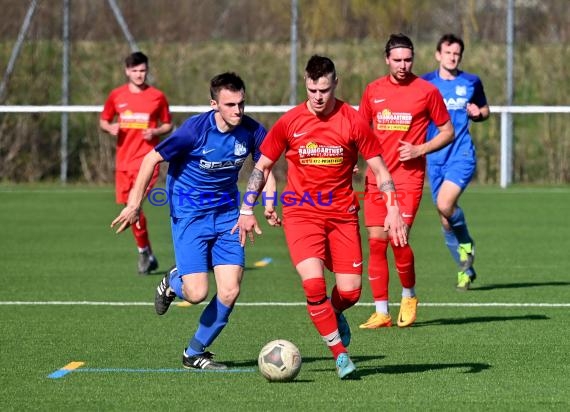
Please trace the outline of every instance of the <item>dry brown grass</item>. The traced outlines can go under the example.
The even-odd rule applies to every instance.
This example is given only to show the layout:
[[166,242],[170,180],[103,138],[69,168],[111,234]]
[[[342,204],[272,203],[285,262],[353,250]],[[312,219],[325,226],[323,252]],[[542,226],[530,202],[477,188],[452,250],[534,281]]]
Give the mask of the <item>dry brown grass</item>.
[[[213,75],[228,70],[237,72],[246,80],[249,105],[289,104],[289,45],[265,42],[251,43],[214,41],[206,43],[162,44],[138,44],[149,55],[154,84],[166,93],[172,105],[200,105],[208,103],[208,82]],[[0,173],[4,181],[34,181],[59,178],[59,114],[27,115],[2,114],[0,118]],[[515,115],[515,180],[521,182],[569,183],[570,179],[568,156],[570,141],[566,115]],[[566,69],[566,62],[570,60],[569,46],[521,46],[515,53],[515,105],[568,105],[568,86],[570,74]],[[124,43],[103,43],[82,41],[73,43],[71,53],[70,104],[101,105],[110,90],[123,82],[122,59],[129,51]],[[59,104],[61,100],[61,51],[59,42],[25,42],[8,90],[6,104]],[[314,53],[328,55],[335,61],[340,77],[339,96],[352,104],[358,104],[363,87],[374,78],[385,73],[381,42],[368,41],[316,44],[299,49],[297,97],[302,100],[304,93],[301,73],[307,58]],[[112,180],[113,150],[108,137],[98,132],[96,115],[70,115],[70,180],[107,182]],[[479,74],[483,80],[490,105],[503,105],[505,101],[505,55],[503,45],[470,45],[464,61],[464,69]],[[498,183],[499,141],[499,118],[494,116],[490,121],[472,126],[479,157],[478,183]],[[421,73],[435,68],[432,44],[418,44],[416,48],[415,72]],[[0,61],[7,61],[11,51],[11,44],[0,43]],[[259,119],[268,127],[276,120],[276,115],[258,115]],[[181,122],[185,115],[176,115],[176,121]]]

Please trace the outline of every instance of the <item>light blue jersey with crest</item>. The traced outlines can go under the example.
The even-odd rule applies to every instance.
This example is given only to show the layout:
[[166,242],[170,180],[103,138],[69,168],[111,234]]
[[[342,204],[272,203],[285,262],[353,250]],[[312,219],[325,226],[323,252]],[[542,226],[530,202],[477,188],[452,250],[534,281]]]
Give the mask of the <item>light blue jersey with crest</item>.
[[207,214],[215,210],[221,211],[238,208],[240,204],[237,184],[239,172],[249,155],[257,162],[261,154],[259,148],[266,134],[266,129],[251,117],[244,115],[241,124],[229,132],[222,132],[217,128],[214,116],[216,111],[212,111],[190,117],[169,137],[157,145],[155,149],[169,164],[166,183],[168,192],[171,216],[177,218]]
[[[441,165],[451,161],[468,158],[474,161],[476,154],[469,130],[470,121],[466,109],[467,103],[473,103],[480,107],[487,105],[487,101],[482,84],[478,76],[466,72],[460,71],[455,79],[451,80],[442,79],[439,75],[439,69],[421,76],[422,78],[430,82],[436,86],[442,95],[451,118],[451,121],[455,130],[455,137],[452,143],[435,152],[428,154],[427,159],[428,164],[436,164]],[[438,129],[432,122],[428,129],[427,139],[428,141],[438,134]]]

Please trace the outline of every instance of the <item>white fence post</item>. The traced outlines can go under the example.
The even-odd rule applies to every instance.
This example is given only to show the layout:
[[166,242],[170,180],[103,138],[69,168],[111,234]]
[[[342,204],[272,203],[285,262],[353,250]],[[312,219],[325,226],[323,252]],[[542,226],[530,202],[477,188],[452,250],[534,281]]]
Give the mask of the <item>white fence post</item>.
[[501,188],[505,188],[512,183],[512,158],[513,160],[512,151],[512,133],[509,133],[509,118],[511,115],[508,111],[503,111],[500,116],[501,120],[501,124],[500,161],[500,184]]

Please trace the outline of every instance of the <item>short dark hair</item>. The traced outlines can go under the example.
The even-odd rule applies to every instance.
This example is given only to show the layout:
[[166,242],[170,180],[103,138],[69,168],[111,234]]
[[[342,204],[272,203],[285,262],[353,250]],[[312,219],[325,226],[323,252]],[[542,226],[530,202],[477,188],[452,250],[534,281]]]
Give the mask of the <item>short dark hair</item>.
[[233,72],[224,72],[213,77],[210,82],[210,95],[213,100],[217,100],[220,90],[225,89],[229,90],[233,92],[245,91],[246,89],[244,81],[240,77],[240,76]]
[[125,58],[125,66],[128,68],[137,66],[141,64],[146,64],[148,67],[148,57],[143,53],[139,51],[138,52],[134,52]]
[[305,68],[306,77],[310,78],[310,79],[315,81],[332,73],[333,75],[333,79],[337,79],[335,66],[332,60],[326,57],[317,55],[313,55],[309,60]]
[[455,44],[455,43],[459,44],[460,48],[460,55],[462,55],[464,50],[464,43],[462,39],[458,36],[452,33],[445,33],[439,40],[437,44],[436,49],[438,52],[441,52],[441,46],[446,43],[449,44]]
[[386,44],[385,49],[385,54],[387,58],[390,54],[390,50],[397,48],[409,48],[412,52],[412,57],[414,54],[414,47],[412,42],[410,38],[400,32],[399,34],[391,34],[389,39]]

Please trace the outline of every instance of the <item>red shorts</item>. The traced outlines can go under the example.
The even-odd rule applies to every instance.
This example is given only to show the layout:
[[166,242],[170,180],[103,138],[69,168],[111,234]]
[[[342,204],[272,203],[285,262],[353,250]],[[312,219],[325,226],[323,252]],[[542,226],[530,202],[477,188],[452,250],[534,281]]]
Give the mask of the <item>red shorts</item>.
[[[128,196],[134,185],[139,170],[130,170],[128,171],[116,171],[115,176],[116,202],[119,204],[126,204],[128,200]],[[158,165],[155,168],[155,169],[145,195],[146,196],[151,189],[152,189],[158,178],[160,169]]]
[[[387,214],[387,210],[385,201],[382,197],[382,193],[378,189],[377,185],[375,181],[370,181],[366,177],[365,182],[364,211],[365,226],[383,226]],[[422,199],[423,190],[420,187],[419,189],[407,190],[396,183],[397,191],[397,196],[398,204],[403,221],[411,228]]]
[[324,263],[326,268],[335,273],[362,275],[362,265],[363,261],[358,216],[354,215],[349,218],[343,217],[332,217],[320,215],[302,216],[296,215],[294,216],[284,216],[284,232],[292,261],[295,266],[307,258],[320,258]]

